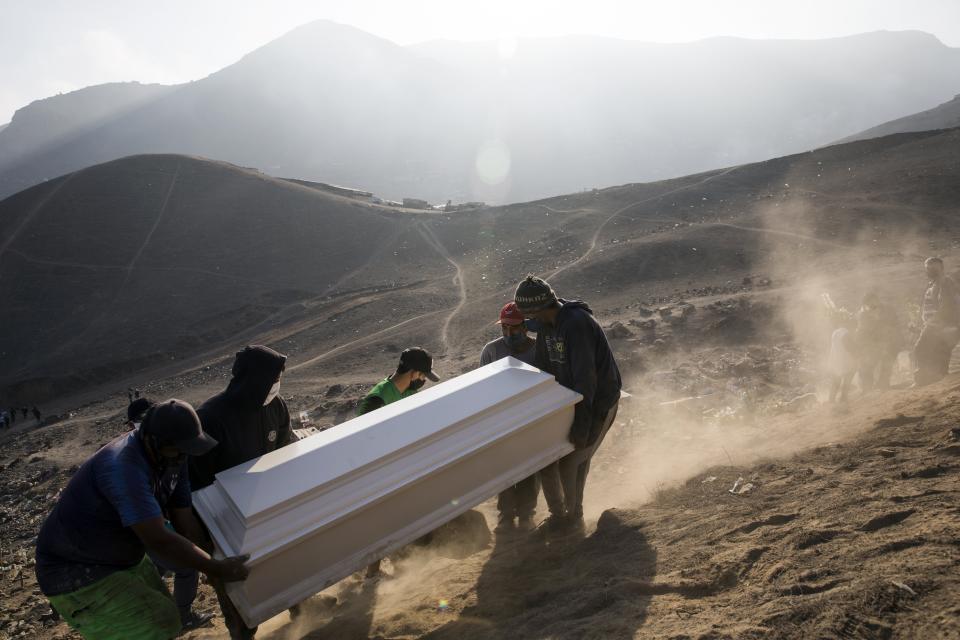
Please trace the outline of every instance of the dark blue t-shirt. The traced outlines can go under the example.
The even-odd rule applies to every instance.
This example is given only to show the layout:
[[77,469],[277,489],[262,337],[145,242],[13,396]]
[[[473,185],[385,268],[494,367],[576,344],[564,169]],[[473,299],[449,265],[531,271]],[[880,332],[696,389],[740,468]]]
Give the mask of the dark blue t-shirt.
[[130,526],[163,515],[165,509],[190,507],[192,503],[186,463],[177,471],[161,475],[149,461],[136,431],[118,438],[103,447],[82,465],[70,480],[42,527],[37,541],[36,574],[41,591],[47,596],[68,593],[94,582],[114,572],[136,566],[143,558],[146,549]]

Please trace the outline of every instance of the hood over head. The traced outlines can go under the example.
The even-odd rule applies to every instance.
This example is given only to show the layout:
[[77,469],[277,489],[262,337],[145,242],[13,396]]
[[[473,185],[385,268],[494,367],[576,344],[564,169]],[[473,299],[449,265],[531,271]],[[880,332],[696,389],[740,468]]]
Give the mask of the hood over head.
[[285,368],[286,356],[262,345],[247,346],[236,354],[232,370],[232,378],[227,389],[227,393],[233,401],[243,406],[252,409],[261,407]]
[[586,302],[579,300],[570,300],[560,299],[561,309],[557,315],[562,315],[566,311],[572,309],[581,309],[592,315],[593,315],[593,311]]

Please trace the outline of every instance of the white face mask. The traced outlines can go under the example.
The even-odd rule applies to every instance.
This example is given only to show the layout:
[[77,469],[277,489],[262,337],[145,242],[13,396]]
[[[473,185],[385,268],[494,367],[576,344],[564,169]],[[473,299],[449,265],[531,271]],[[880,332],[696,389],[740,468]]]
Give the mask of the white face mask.
[[277,380],[271,388],[262,406],[267,406],[278,396],[280,385],[280,380]]

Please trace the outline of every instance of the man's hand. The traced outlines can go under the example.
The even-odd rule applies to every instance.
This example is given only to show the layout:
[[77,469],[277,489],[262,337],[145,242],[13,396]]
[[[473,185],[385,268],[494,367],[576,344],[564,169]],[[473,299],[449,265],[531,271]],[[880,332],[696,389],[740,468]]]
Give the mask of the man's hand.
[[212,571],[208,572],[223,582],[235,582],[245,580],[249,574],[249,569],[245,564],[250,556],[246,555],[228,557],[222,560],[216,561]]
[[577,450],[589,447],[589,425],[585,425],[575,424],[571,429],[569,436],[569,441],[574,445]]

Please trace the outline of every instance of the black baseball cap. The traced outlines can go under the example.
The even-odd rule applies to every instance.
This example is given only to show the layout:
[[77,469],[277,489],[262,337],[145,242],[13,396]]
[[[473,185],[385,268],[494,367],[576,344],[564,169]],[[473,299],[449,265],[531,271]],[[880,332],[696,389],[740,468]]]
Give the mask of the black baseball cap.
[[163,441],[171,444],[184,453],[195,456],[204,455],[219,443],[208,434],[203,431],[200,420],[196,412],[189,403],[176,399],[171,399],[156,405],[149,410],[140,427],[143,433],[153,435]]
[[425,374],[431,381],[436,382],[441,379],[432,369],[432,356],[425,350],[419,347],[405,349],[401,354],[400,359],[400,366],[406,369],[420,372]]

